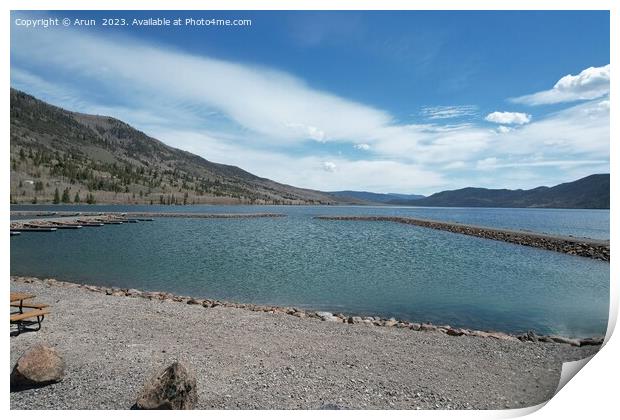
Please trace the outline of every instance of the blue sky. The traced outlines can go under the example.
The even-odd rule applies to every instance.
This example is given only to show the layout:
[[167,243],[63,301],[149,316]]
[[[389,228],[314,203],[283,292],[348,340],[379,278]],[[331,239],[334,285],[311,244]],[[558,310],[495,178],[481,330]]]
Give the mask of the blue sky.
[[[348,189],[422,194],[467,186],[526,188],[569,181],[592,173],[609,172],[609,12],[561,11],[539,12],[385,12],[203,12],[23,12],[12,12],[11,43],[11,85],[67,109],[116,117],[167,143],[217,162],[237,165],[256,174],[293,185],[324,190]],[[252,19],[251,27],[134,27],[131,21],[150,17]],[[37,19],[47,17],[97,19],[98,27],[25,28],[18,19]],[[128,27],[102,27],[101,18],[126,18]]]

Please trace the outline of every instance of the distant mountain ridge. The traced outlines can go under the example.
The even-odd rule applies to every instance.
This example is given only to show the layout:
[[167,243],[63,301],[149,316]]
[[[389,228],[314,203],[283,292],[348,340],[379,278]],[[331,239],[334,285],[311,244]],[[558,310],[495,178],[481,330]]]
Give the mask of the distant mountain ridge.
[[610,174],[594,174],[572,182],[563,183],[552,187],[543,186],[528,190],[520,190],[474,188],[470,187],[456,190],[438,192],[425,198],[414,200],[392,200],[388,204],[436,207],[474,207],[557,208],[610,209]]
[[378,193],[362,191],[354,191],[347,190],[343,191],[336,191],[328,192],[332,195],[343,198],[354,199],[370,202],[379,203],[388,203],[395,200],[416,200],[426,197],[422,195],[412,194],[382,193]]

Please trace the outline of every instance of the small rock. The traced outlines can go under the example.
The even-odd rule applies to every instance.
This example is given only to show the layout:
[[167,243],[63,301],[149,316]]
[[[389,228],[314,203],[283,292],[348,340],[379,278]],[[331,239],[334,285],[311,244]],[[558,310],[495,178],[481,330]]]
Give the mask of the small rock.
[[353,324],[362,323],[363,321],[361,317],[357,316],[350,316],[347,321],[349,324]]
[[580,342],[581,346],[592,345],[602,345],[604,341],[604,337],[597,337],[595,338],[585,338],[580,340]]
[[64,376],[65,363],[59,354],[55,349],[39,344],[32,347],[21,356],[14,367],[10,377],[10,385],[12,390],[23,389],[42,386],[61,381]]
[[324,403],[326,404],[321,405],[320,410],[341,410],[342,408],[342,407],[336,404],[328,403]]
[[420,325],[420,330],[423,331],[437,331],[438,327],[434,326],[435,325],[429,324],[424,323]]
[[197,400],[196,378],[182,363],[175,362],[161,373],[153,377],[145,384],[136,401],[134,408],[139,409],[181,409],[188,410],[192,409],[196,406]]
[[520,341],[515,337],[502,332],[491,332],[487,333],[487,337],[489,337],[501,340],[514,341]]
[[201,302],[192,298],[187,301],[187,304],[193,305],[197,305],[201,304]]
[[389,327],[395,326],[398,322],[393,318],[390,318],[390,319],[384,322],[384,326]]
[[556,343],[567,344],[572,345],[578,347],[581,345],[580,340],[572,339],[564,337],[558,336],[553,336],[549,337],[552,341]]
[[461,329],[455,328],[450,328],[446,330],[446,334],[452,336],[460,336],[464,335],[464,333]]

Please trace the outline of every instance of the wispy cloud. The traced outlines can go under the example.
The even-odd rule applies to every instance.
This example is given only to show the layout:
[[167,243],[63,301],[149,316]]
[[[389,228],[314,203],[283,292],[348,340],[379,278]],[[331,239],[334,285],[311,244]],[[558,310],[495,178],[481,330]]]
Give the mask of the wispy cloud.
[[561,78],[551,89],[531,94],[518,97],[512,99],[513,102],[531,105],[536,105],[551,104],[584,100],[590,100],[600,98],[609,94],[610,84],[610,64],[600,67],[590,67],[582,71],[577,75],[567,75]]
[[590,166],[594,165],[598,166],[605,165],[609,162],[602,160],[538,160],[510,161],[502,160],[494,157],[490,157],[478,161],[476,164],[476,169],[489,170],[494,170],[506,168],[546,167],[553,167],[564,168],[582,166]]
[[435,106],[423,107],[421,110],[421,115],[427,118],[432,120],[441,119],[448,119],[465,117],[472,116],[476,116],[478,113],[478,107],[475,105],[458,105],[456,106]]

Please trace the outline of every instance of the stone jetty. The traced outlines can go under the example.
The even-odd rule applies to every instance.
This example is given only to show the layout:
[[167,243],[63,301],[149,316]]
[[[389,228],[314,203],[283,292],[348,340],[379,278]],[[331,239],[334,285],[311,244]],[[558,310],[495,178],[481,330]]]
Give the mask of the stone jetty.
[[610,258],[610,246],[608,241],[568,236],[551,235],[524,231],[483,227],[452,222],[447,222],[407,217],[379,216],[316,216],[315,219],[326,220],[349,221],[367,221],[394,222],[466,235],[544,249],[609,262]]

